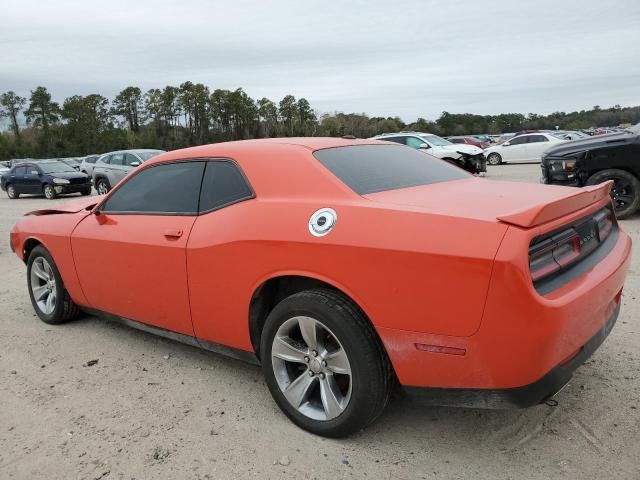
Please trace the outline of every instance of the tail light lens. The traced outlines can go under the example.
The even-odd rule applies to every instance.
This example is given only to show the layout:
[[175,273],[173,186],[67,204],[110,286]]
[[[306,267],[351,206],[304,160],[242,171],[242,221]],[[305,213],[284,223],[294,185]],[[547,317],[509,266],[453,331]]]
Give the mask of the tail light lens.
[[613,219],[611,211],[607,209],[599,213],[595,217],[596,223],[597,221],[599,239],[601,243],[607,238],[611,231],[613,227]]
[[574,229],[569,229],[542,242],[537,243],[530,248],[529,253],[529,261],[532,280],[535,282],[558,271],[563,267],[571,263],[580,256],[580,240],[577,233]]
[[611,209],[606,208],[591,217],[582,220],[570,227],[549,236],[533,242],[529,249],[529,263],[531,276],[534,283],[559,271],[591,253],[611,234],[615,220]]

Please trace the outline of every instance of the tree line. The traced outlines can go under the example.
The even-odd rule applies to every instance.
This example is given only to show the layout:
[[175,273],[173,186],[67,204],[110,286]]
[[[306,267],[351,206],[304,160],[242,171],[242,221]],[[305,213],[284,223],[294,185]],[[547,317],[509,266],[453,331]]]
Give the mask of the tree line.
[[444,111],[435,122],[420,118],[414,123],[405,123],[398,117],[371,117],[364,113],[335,113],[318,115],[307,99],[286,95],[277,102],[267,98],[253,99],[241,87],[235,90],[211,89],[204,84],[187,81],[178,86],[151,89],[145,92],[133,85],[123,89],[111,100],[99,94],[74,95],[65,99],[61,105],[53,100],[48,88],[40,86],[31,91],[28,99],[10,91],[0,94],[0,116],[5,118],[8,129],[0,133],[0,159],[29,157],[36,158],[78,156],[127,148],[158,148],[167,150],[222,141],[283,136],[336,136],[351,135],[364,138],[381,133],[408,130],[422,131],[443,135],[476,134],[496,134],[527,129],[578,129],[640,122],[640,107],[613,107],[602,110],[599,106],[577,112],[557,112],[547,115],[510,113],[495,115],[455,114]]

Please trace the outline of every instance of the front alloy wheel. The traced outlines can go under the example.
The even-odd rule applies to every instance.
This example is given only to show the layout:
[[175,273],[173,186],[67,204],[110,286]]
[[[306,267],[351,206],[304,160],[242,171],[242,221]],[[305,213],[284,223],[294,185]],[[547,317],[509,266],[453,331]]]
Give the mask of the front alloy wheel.
[[109,187],[105,179],[99,179],[96,185],[96,189],[99,195],[106,195],[109,191]]
[[502,159],[500,155],[500,154],[494,152],[490,154],[489,154],[487,158],[487,163],[494,166],[499,165],[502,163]]
[[47,184],[43,187],[43,191],[45,198],[49,199],[53,199],[56,197],[56,193],[54,188],[51,184]]
[[30,283],[32,294],[38,309],[46,315],[51,315],[55,309],[57,294],[57,288],[52,268],[47,259],[43,257],[37,257],[34,261],[31,267],[30,278]]
[[352,387],[350,362],[344,349],[333,333],[322,322],[307,316],[292,317],[282,324],[273,340],[271,352],[273,368],[278,386],[293,408],[307,417],[316,420],[330,420],[340,415],[349,403]]
[[51,255],[43,246],[39,245],[34,248],[29,255],[27,266],[27,276],[29,293],[32,304],[39,318],[47,324],[58,324],[72,319],[79,314],[79,309],[70,297],[65,287],[59,272]]
[[17,193],[14,186],[12,185],[8,185],[7,188],[7,194],[9,199],[15,199],[19,198],[19,193]]

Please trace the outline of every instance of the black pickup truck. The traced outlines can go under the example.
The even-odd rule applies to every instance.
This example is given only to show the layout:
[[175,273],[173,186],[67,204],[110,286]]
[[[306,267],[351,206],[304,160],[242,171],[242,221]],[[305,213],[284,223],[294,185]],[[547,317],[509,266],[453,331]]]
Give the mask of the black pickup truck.
[[543,154],[541,163],[542,173],[541,183],[582,187],[586,185],[592,185],[613,179],[614,183],[611,193],[618,218],[625,218],[637,211],[640,206],[640,133],[621,133],[597,136],[586,139],[563,142],[552,147]]

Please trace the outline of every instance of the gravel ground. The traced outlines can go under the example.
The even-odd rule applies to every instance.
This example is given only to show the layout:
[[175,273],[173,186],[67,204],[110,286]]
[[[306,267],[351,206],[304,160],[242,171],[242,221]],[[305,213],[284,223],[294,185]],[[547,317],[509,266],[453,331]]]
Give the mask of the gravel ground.
[[[557,396],[558,407],[541,406],[519,411],[489,411],[426,407],[397,398],[372,427],[344,441],[318,438],[295,427],[281,414],[271,399],[258,368],[90,317],[56,328],[39,322],[28,299],[24,266],[10,251],[6,241],[10,228],[22,213],[52,203],[39,197],[11,201],[0,195],[0,321],[0,478],[39,479],[134,479],[277,478],[368,478],[385,479],[443,478],[504,479],[595,478],[640,479],[640,334],[638,323],[640,217],[622,222],[623,228],[636,239],[636,253],[623,297],[623,309],[618,324],[604,345],[576,374],[569,386]],[[536,183],[540,171],[537,164],[490,167],[487,177]]]

